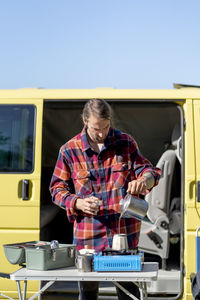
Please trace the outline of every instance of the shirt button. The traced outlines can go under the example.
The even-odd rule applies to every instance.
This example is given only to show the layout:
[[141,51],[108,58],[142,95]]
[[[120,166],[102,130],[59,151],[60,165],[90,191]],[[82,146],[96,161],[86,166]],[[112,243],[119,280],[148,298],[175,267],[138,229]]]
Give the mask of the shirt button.
[[104,171],[100,169],[99,172],[100,177],[103,178],[104,176]]

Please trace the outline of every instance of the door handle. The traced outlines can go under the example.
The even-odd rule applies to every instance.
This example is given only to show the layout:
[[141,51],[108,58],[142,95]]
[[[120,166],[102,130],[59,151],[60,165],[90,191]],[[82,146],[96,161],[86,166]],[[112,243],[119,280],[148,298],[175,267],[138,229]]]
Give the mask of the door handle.
[[22,181],[22,200],[29,200],[29,180],[25,179]]
[[200,181],[197,181],[197,202],[200,202]]

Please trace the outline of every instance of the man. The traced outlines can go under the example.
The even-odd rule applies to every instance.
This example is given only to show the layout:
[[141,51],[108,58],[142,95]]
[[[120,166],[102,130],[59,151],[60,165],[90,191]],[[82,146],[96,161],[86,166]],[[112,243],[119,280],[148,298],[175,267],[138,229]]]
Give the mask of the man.
[[[53,202],[66,210],[69,221],[74,223],[74,242],[79,250],[86,246],[99,252],[108,247],[112,247],[112,238],[114,234],[118,233],[120,210],[120,201],[128,192],[135,195],[148,193],[158,182],[161,171],[151,165],[149,161],[142,156],[133,137],[118,130],[112,128],[112,112],[108,103],[101,99],[91,99],[84,106],[82,117],[84,125],[82,132],[73,138],[61,147],[56,165],[50,186]],[[133,218],[122,218],[120,222],[120,233],[127,233],[128,244],[129,248],[135,248],[138,243],[140,227],[140,221]],[[87,299],[96,300],[98,296],[98,283],[94,282],[79,282],[79,299],[83,300]],[[138,290],[136,286],[131,283],[123,283],[123,286],[133,293],[134,295],[138,296]],[[117,291],[119,299],[130,299],[130,298],[117,288]]]

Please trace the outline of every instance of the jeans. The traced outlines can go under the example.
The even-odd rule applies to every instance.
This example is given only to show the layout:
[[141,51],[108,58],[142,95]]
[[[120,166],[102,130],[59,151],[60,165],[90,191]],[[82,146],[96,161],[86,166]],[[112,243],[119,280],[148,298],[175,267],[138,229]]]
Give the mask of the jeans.
[[99,282],[79,281],[81,282],[78,282],[79,292],[79,300],[97,300],[98,298],[98,294]]
[[[97,300],[98,298],[98,294],[99,282],[95,282],[81,281],[78,283],[79,287],[79,300]],[[132,294],[139,299],[140,299],[140,293],[138,288],[134,283],[130,282],[119,282],[119,284],[123,286],[126,289]],[[119,300],[130,300],[131,298],[127,295],[120,289],[117,286],[116,289],[118,297]]]

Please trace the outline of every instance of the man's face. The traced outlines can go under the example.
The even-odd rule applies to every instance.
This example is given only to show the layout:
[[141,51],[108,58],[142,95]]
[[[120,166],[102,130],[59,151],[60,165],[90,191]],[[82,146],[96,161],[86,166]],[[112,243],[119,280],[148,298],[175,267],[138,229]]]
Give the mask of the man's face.
[[104,119],[100,119],[96,117],[92,116],[91,115],[87,121],[84,121],[84,123],[87,127],[87,132],[91,140],[96,143],[103,143],[105,139],[107,136],[110,126],[110,120]]

